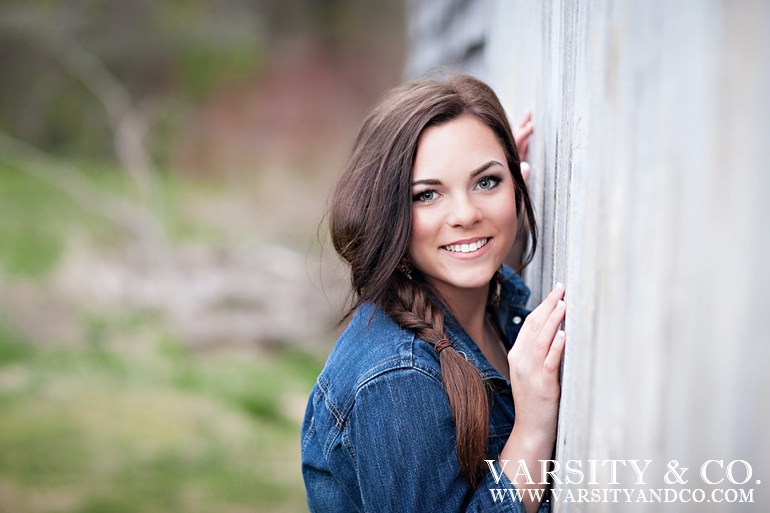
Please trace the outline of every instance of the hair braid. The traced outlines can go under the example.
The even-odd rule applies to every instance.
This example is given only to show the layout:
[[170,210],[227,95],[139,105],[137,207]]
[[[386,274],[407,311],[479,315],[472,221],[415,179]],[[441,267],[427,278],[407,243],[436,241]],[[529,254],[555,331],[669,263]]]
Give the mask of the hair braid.
[[[451,346],[438,353],[444,387],[448,396],[456,431],[456,440],[460,470],[473,489],[477,486],[485,469],[484,463],[488,439],[489,405],[487,389],[476,367]],[[395,292],[383,306],[387,313],[403,328],[413,330],[419,338],[434,345],[447,336],[444,326],[444,312],[430,297],[429,284],[420,282],[419,277],[414,281],[398,277],[393,280]]]

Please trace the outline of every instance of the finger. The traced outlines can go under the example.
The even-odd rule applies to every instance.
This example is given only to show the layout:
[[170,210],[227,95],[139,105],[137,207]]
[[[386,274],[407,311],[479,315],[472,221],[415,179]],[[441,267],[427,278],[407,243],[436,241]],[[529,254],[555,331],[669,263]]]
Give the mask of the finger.
[[564,297],[564,287],[559,281],[553,289],[533,311],[529,313],[522,327],[522,331],[526,329],[535,335],[541,331],[543,325],[556,306],[557,302]]
[[542,301],[541,305],[545,304],[550,305],[549,311],[553,309],[559,300],[563,299],[565,291],[564,286],[561,282],[557,282],[554,287],[549,293]]
[[[557,283],[555,287],[537,307],[528,315],[512,348],[509,352],[509,362],[517,357],[521,358],[530,356],[533,351],[543,327],[551,314],[556,307],[558,302],[564,296],[564,288],[561,283]],[[545,353],[546,349],[541,349],[541,353]],[[541,361],[545,356],[539,356]]]
[[529,142],[529,138],[525,138],[521,143],[517,142],[517,148],[518,154],[520,159],[525,159],[527,158]]
[[522,156],[525,152],[525,149],[528,145],[529,141],[534,129],[533,125],[530,123],[522,127],[518,127],[514,129],[513,134],[517,149]]
[[524,138],[529,138],[534,130],[534,126],[530,121],[520,126],[516,127],[515,131],[519,136],[515,139]]
[[523,115],[516,124],[515,127],[522,127],[531,121],[532,112],[529,109],[525,111]]
[[559,326],[564,319],[566,311],[566,307],[563,300],[559,300],[543,325],[542,330],[538,334],[535,346],[535,354],[542,362],[546,357],[551,345],[558,330]]
[[550,346],[550,349],[544,361],[543,367],[545,372],[550,374],[554,374],[558,371],[566,341],[566,334],[563,330],[559,330],[553,340]]
[[521,173],[523,178],[525,182],[528,182],[530,175],[531,171],[531,167],[529,163],[523,160],[520,164]]

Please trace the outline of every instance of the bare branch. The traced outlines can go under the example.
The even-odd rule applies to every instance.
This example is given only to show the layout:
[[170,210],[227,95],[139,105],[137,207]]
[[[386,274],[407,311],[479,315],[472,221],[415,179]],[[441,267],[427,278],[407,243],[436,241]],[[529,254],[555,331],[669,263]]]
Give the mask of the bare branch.
[[155,189],[155,170],[150,157],[144,145],[144,138],[150,126],[147,116],[135,106],[127,89],[107,68],[97,57],[87,51],[75,41],[71,39],[63,47],[61,53],[61,61],[65,69],[74,77],[83,83],[88,90],[101,102],[107,112],[109,121],[113,132],[113,145],[119,161],[133,179],[140,193],[140,197],[144,203],[152,203]]
[[107,111],[110,123],[116,131],[122,119],[132,108],[132,100],[128,91],[119,80],[114,77],[102,62],[93,55],[86,51],[75,40],[68,40],[61,52],[61,61],[67,71],[74,77],[81,81],[97,99],[99,99]]

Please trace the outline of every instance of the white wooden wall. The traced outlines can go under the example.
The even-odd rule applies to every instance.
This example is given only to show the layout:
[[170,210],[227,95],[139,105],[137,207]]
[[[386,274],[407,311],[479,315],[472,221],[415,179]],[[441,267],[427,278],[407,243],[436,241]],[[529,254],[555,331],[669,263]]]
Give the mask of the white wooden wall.
[[[651,0],[496,0],[486,50],[487,78],[500,93],[512,119],[532,107],[536,126],[529,158],[533,167],[532,187],[543,236],[537,258],[524,274],[537,299],[558,280],[567,283],[567,340],[557,453],[558,460],[653,459],[643,485],[634,485],[633,473],[620,467],[620,488],[732,488],[753,489],[753,503],[558,503],[556,512],[675,511],[770,511],[770,217],[770,1]],[[746,485],[708,486],[698,477],[699,466],[708,459],[749,461],[754,474]],[[668,485],[663,480],[667,462],[675,459],[687,468],[688,485]],[[715,464],[710,476],[724,477]],[[575,490],[587,484],[561,486]]]

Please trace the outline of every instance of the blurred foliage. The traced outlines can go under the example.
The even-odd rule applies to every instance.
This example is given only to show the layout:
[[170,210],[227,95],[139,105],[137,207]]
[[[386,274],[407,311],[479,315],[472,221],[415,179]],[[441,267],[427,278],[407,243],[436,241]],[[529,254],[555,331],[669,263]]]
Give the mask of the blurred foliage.
[[279,351],[260,358],[218,356],[193,358],[173,337],[160,335],[148,344],[119,346],[115,341],[147,330],[162,331],[156,318],[145,315],[91,319],[101,343],[79,348],[35,348],[0,325],[0,480],[0,510],[20,512],[115,512],[306,511],[303,488],[298,466],[299,411],[290,406],[302,403],[322,365],[316,358],[290,351]]
[[[299,466],[299,415],[322,362],[317,358],[295,350],[280,350],[261,355],[194,355],[169,332],[161,315],[153,311],[102,312],[99,303],[72,314],[82,316],[82,335],[72,348],[53,337],[31,339],[8,326],[26,323],[47,323],[64,313],[41,309],[34,319],[15,312],[11,287],[4,291],[4,316],[13,321],[0,325],[0,510],[17,513],[150,512],[213,512],[307,511]],[[101,249],[119,247],[126,242],[109,222],[86,211],[60,189],[0,161],[0,277],[4,284],[46,283],[76,233]],[[221,236],[221,227],[206,223],[206,216],[190,217],[188,204],[224,195],[223,186],[166,173],[162,177],[164,223],[171,238],[215,243]],[[109,165],[69,159],[101,190],[130,198],[133,185],[129,177]]]
[[[23,174],[0,164],[0,238],[3,242],[0,246],[0,264],[5,271],[12,274],[35,276],[47,272],[59,258],[64,246],[64,237],[60,224],[66,217],[66,204],[63,213],[59,208],[58,194],[50,188],[42,186]],[[56,211],[63,215],[50,215]]]
[[333,52],[360,51],[379,37],[379,44],[387,44],[388,30],[399,23],[392,20],[401,12],[374,0],[221,0],[214,2],[203,0],[130,0],[114,1],[50,0],[30,2],[26,0],[0,0],[0,62],[4,63],[0,77],[0,129],[35,146],[63,155],[105,159],[112,158],[111,135],[103,107],[77,78],[68,73],[62,64],[63,56],[71,42],[75,42],[103,63],[127,90],[134,102],[150,113],[154,124],[150,141],[155,157],[164,161],[171,136],[184,122],[188,109],[217,88],[258,76],[268,55],[282,40],[299,37],[310,38]]
[[[49,272],[63,253],[67,236],[71,234],[71,229],[75,223],[88,228],[97,237],[106,235],[110,231],[105,223],[86,214],[69,198],[58,189],[0,162],[0,242],[0,269],[12,275],[35,277]],[[125,182],[125,176],[114,173],[91,172],[102,185],[109,181]]]
[[93,2],[58,0],[35,2],[5,0],[0,6],[0,59],[4,64],[4,71],[0,77],[0,122],[3,130],[41,147],[58,152],[104,158],[109,156],[111,143],[103,108],[78,80],[67,73],[61,63],[62,53],[73,40],[96,56],[126,88],[134,100],[155,111],[160,122],[155,131],[161,133],[176,121],[172,112],[179,104],[202,97],[217,83],[252,74],[259,66],[265,51],[259,19],[246,2],[233,0],[213,2],[187,0],[156,2],[140,0]]
[[[124,235],[116,231],[114,225],[100,217],[90,214],[58,188],[4,163],[0,160],[0,271],[10,276],[35,278],[47,275],[60,260],[68,242],[75,235],[82,236],[99,248],[118,248],[126,242]],[[227,192],[220,184],[207,182],[163,172],[160,180],[163,196],[161,209],[163,226],[172,242],[199,241],[214,245],[224,243],[227,237],[221,227],[207,221],[205,216],[190,216],[188,204],[206,199],[226,197]],[[82,161],[78,167],[88,179],[102,190],[129,198],[134,191],[133,185],[126,173],[120,173],[114,166]]]
[[[154,191],[146,201],[175,250],[181,241],[217,248],[233,243],[275,241],[303,246],[315,231],[327,176],[319,172],[317,146],[330,161],[336,158],[330,136],[354,130],[365,107],[398,78],[399,58],[384,61],[400,52],[401,3],[375,0],[0,0],[0,132],[53,156],[50,174],[61,164],[74,169],[98,191],[141,204],[138,183],[118,163],[114,146],[116,132],[99,97],[66,66],[66,54],[74,43],[101,63],[151,123],[143,141],[155,162]],[[4,306],[0,328],[0,509],[17,513],[307,511],[299,463],[299,420],[322,361],[295,349],[229,354],[226,339],[219,355],[195,354],[173,335],[159,311],[104,311],[106,305],[75,301],[55,289],[73,258],[108,256],[106,262],[130,264],[130,238],[118,224],[101,217],[34,171],[35,160],[23,153],[0,155],[0,302]],[[209,157],[219,176],[168,172],[172,161],[191,166]],[[273,149],[306,156],[285,170],[265,156]],[[184,159],[184,140],[192,149],[210,145]],[[233,157],[245,148],[257,156]],[[297,139],[304,145],[313,151],[297,151]],[[239,166],[248,170],[243,176],[232,173]]]

